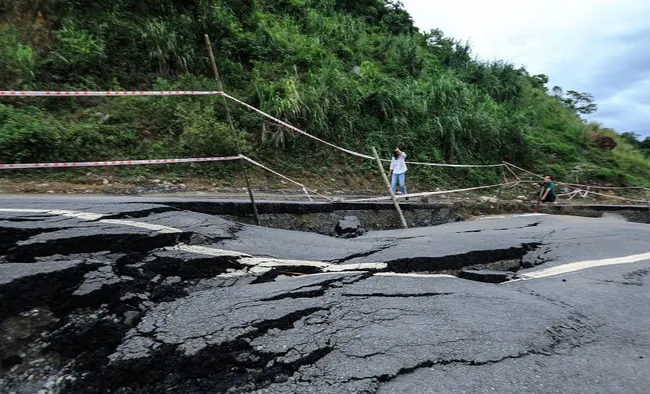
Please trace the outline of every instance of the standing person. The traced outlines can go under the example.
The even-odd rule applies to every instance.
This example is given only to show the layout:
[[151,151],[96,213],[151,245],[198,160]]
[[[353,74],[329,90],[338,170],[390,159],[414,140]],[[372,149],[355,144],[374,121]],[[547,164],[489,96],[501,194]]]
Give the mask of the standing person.
[[550,176],[545,176],[544,181],[541,186],[540,196],[539,201],[542,202],[550,202],[552,203],[556,201],[556,187],[555,182],[552,181]]
[[[405,161],[407,155],[403,152],[396,146],[393,156],[391,160],[390,171],[392,176],[391,181],[391,187],[394,193],[399,194],[403,193],[407,195],[407,190],[405,184],[405,175],[407,168]],[[398,183],[402,192],[396,191],[396,187]]]

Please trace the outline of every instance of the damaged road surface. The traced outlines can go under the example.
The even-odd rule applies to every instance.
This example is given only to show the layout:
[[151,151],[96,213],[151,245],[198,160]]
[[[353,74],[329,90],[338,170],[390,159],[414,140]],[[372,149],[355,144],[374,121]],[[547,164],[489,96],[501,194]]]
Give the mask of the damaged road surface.
[[244,225],[213,216],[174,209],[163,204],[48,204],[47,199],[27,207],[19,200],[4,200],[0,213],[0,392],[5,393],[423,393],[649,393],[650,389],[650,227],[610,217],[598,219],[536,215],[496,217],[425,228],[371,232],[352,240]]

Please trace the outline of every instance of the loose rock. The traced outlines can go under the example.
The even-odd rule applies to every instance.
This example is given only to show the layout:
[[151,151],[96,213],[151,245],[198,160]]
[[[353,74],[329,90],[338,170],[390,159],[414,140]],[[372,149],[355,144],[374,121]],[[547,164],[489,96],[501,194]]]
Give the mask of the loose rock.
[[335,228],[335,232],[339,237],[348,238],[353,238],[362,235],[366,232],[361,226],[359,219],[355,216],[347,216],[340,220]]

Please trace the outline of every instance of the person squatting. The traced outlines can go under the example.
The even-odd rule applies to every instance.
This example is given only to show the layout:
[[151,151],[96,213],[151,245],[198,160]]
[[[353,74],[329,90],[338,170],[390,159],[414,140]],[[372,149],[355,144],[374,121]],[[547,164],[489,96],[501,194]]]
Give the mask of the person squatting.
[[554,203],[557,197],[556,192],[556,187],[555,182],[552,181],[550,176],[546,175],[544,179],[539,185],[540,189],[539,201],[543,203],[549,202],[550,203]]

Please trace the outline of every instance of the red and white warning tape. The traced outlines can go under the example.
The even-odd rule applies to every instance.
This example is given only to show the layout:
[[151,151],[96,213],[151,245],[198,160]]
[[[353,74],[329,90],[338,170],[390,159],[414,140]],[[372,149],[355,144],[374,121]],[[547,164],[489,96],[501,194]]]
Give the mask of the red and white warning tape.
[[55,168],[86,167],[119,166],[146,165],[159,164],[173,164],[182,163],[205,162],[212,162],[238,160],[243,158],[243,156],[229,156],[225,157],[213,157],[191,158],[154,159],[144,160],[101,161],[79,162],[63,162],[41,163],[36,163],[0,164],[0,170],[15,169],[32,169]]
[[188,91],[0,91],[0,96],[21,97],[76,97],[99,96],[176,96],[199,95],[214,95],[222,93],[221,91],[197,91],[192,90]]
[[308,188],[303,184],[287,177],[272,169],[243,155],[237,156],[213,157],[191,158],[155,159],[139,160],[105,161],[75,162],[55,162],[33,163],[4,164],[0,163],[0,170],[35,169],[64,168],[87,167],[120,166],[167,164],[206,162],[231,161],[243,159],[300,187],[302,191],[306,194],[311,202],[312,198],[309,193],[310,191],[315,194],[331,202],[330,198]]

